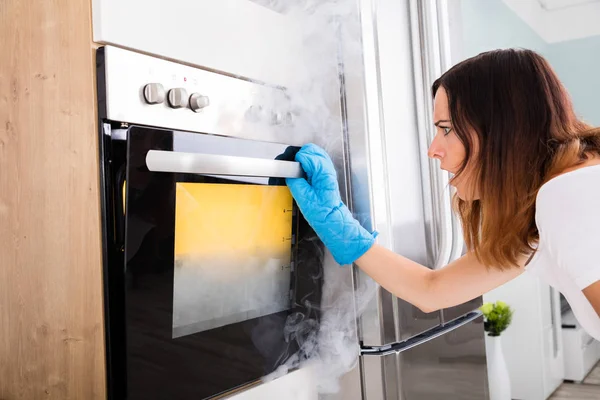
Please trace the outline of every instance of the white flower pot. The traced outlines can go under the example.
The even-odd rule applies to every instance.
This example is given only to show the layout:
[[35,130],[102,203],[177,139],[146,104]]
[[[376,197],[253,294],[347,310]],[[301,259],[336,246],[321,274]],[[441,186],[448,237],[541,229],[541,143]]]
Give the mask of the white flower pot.
[[490,400],[511,400],[510,380],[501,345],[501,336],[488,336],[486,333],[486,350],[488,377]]

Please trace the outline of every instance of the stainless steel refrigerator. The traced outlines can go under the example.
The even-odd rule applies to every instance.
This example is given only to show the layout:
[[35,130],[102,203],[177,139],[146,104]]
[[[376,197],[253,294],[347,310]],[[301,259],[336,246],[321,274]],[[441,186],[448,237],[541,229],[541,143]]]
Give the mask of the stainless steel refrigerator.
[[[464,253],[460,224],[451,211],[451,196],[447,173],[440,170],[437,161],[428,160],[426,152],[434,134],[431,88],[432,82],[450,67],[450,38],[447,5],[445,0],[422,1],[416,0],[402,1],[379,0],[360,2],[360,23],[363,53],[361,59],[345,59],[346,68],[361,65],[345,77],[344,87],[349,156],[347,161],[349,202],[355,214],[367,228],[379,231],[379,244],[433,269],[440,269]],[[487,376],[483,320],[478,308],[483,302],[480,297],[461,305],[427,314],[378,287],[375,295],[367,305],[359,304],[358,340],[361,345],[360,364],[343,381],[342,399],[487,399]],[[351,279],[359,286],[369,279],[356,268]],[[356,296],[360,304],[362,296]]]

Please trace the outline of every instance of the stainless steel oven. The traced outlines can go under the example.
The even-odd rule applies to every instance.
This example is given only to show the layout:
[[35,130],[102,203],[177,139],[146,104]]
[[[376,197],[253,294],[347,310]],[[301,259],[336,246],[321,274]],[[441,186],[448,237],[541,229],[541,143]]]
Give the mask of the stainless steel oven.
[[[98,51],[98,84],[103,195],[106,330],[109,392],[111,398],[210,398],[315,400],[325,392],[331,400],[442,398],[487,399],[484,336],[479,298],[449,309],[427,314],[376,285],[357,268],[339,268],[296,211],[281,179],[301,173],[292,156],[299,146],[310,141],[325,147],[336,166],[342,198],[366,229],[378,231],[377,243],[432,268],[440,268],[461,255],[460,227],[452,217],[446,174],[424,156],[430,139],[432,103],[427,94],[432,82],[448,65],[445,1],[315,1],[302,13],[268,9],[245,0],[223,2],[182,0],[174,7],[132,0],[131,13],[121,13],[122,1],[102,0],[102,39],[142,53],[107,47]],[[287,375],[245,390],[293,355],[276,376]],[[147,56],[141,52],[177,58],[179,63]],[[146,30],[149,20],[171,29]],[[174,10],[189,22],[163,17]],[[249,81],[249,77],[279,84],[287,88]],[[298,363],[309,355],[311,363]]]
[[217,397],[251,385],[299,353],[303,342],[317,333],[321,295],[323,246],[297,210],[284,178],[302,176],[302,169],[293,159],[299,147],[281,136],[294,121],[295,110],[286,109],[285,101],[270,106],[260,103],[266,99],[285,98],[284,90],[229,77],[106,46],[97,52],[101,129],[100,135],[105,255],[105,306],[109,399],[200,399]]

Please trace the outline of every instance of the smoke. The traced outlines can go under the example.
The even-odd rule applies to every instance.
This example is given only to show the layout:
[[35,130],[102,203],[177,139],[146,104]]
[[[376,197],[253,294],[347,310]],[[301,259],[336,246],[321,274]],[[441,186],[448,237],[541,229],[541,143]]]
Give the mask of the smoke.
[[[325,148],[337,162],[342,155],[343,137],[341,125],[340,94],[341,74],[348,80],[357,77],[349,75],[361,69],[355,65],[344,65],[342,60],[362,60],[362,51],[359,9],[357,0],[252,0],[257,3],[302,22],[303,64],[293,71],[294,78],[285,89],[296,119],[290,133],[302,142],[313,141]],[[306,262],[322,263],[323,285],[320,304],[303,303],[308,311],[291,314],[285,323],[284,336],[288,343],[295,343],[300,350],[291,355],[283,352],[276,371],[262,378],[265,383],[278,378],[297,368],[311,367],[315,373],[320,397],[340,391],[339,379],[356,366],[360,350],[358,341],[356,317],[360,316],[375,294],[377,285],[370,279],[355,288],[350,276],[350,271],[341,268],[334,262],[329,253],[325,252],[316,260],[312,259],[301,262],[299,268],[307,268]],[[315,276],[315,285],[320,284],[319,276]],[[319,318],[310,312],[318,310]]]
[[288,309],[290,305],[289,290],[291,277],[289,269],[280,267],[289,264],[290,254],[279,258],[250,256],[246,254],[238,255],[225,254],[227,255],[184,257],[180,256],[176,261],[174,276],[173,311],[173,338],[179,337],[279,312]]
[[295,369],[309,367],[313,370],[317,384],[317,390],[321,397],[340,392],[339,379],[356,366],[360,350],[357,337],[357,327],[355,317],[360,316],[375,294],[377,286],[374,281],[369,279],[361,286],[355,289],[345,279],[337,279],[339,275],[338,267],[328,253],[324,262],[324,291],[321,305],[317,307],[320,314],[319,320],[312,318],[307,318],[305,313],[298,312],[290,315],[285,323],[284,336],[287,341],[295,341],[299,348],[297,352],[284,360],[274,372],[264,377],[262,381],[267,382],[280,377]]
[[343,145],[340,122],[340,75],[342,71],[347,79],[357,65],[343,65],[341,57],[343,53],[344,60],[356,60],[362,58],[360,19],[357,0],[251,0],[284,15],[291,21],[289,28],[293,35],[300,36],[302,54],[293,56],[300,61],[295,68],[288,72],[289,77],[286,81],[287,102],[295,119],[293,125],[288,127],[290,136],[297,142],[305,143],[309,141],[316,142],[335,156]]

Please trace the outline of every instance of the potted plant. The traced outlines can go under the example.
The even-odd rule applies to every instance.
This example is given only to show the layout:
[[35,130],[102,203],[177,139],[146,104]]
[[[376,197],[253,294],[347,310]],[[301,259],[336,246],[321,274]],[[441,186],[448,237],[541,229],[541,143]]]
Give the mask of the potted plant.
[[489,384],[490,400],[511,400],[510,381],[506,364],[502,351],[500,337],[501,333],[506,330],[512,321],[513,311],[509,305],[501,301],[496,301],[496,303],[485,302],[480,308],[484,318],[484,329],[487,333],[486,342],[486,352],[488,368],[488,380]]
[[484,316],[484,330],[488,332],[488,336],[495,337],[499,336],[510,324],[512,320],[513,311],[508,304],[502,301],[498,301],[495,303],[485,302],[480,308]]

